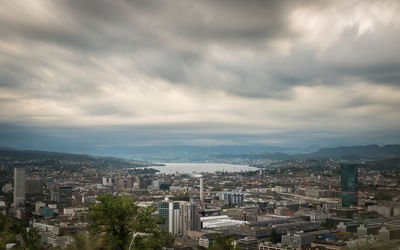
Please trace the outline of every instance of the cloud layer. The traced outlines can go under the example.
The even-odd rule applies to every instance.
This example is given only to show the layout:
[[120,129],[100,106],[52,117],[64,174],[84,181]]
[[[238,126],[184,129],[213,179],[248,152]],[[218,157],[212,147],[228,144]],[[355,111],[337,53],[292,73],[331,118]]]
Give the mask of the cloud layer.
[[[32,131],[48,138],[52,143],[75,140],[92,145],[113,144],[133,145],[154,144],[242,144],[259,143],[288,145],[318,143],[326,144],[385,143],[398,143],[400,138],[400,51],[400,4],[396,1],[217,1],[213,0],[195,1],[57,1],[5,1],[0,5],[0,121],[3,125],[3,144],[28,145],[36,142],[38,147],[50,144],[32,139],[21,139],[16,131]],[[69,133],[61,135],[60,129]]]

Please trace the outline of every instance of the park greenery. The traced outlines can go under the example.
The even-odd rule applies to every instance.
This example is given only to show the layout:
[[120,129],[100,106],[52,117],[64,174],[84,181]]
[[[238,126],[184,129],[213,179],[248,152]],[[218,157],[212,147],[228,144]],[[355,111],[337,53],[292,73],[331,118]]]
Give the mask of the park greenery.
[[35,229],[26,230],[27,226],[27,222],[23,220],[18,220],[14,218],[8,216],[0,212],[0,250],[6,249],[6,245],[9,243],[16,243],[16,246],[12,249],[24,249],[37,250],[42,249],[40,242],[40,238],[37,230]]
[[383,191],[378,192],[375,196],[375,199],[381,201],[391,201],[393,198],[391,194]]
[[214,250],[241,250],[241,249],[233,245],[234,238],[232,236],[228,235],[221,235],[217,237],[216,237],[210,248],[207,249]]
[[155,208],[151,206],[144,208],[140,208],[135,201],[126,196],[120,196],[114,197],[108,194],[98,196],[99,203],[90,207],[87,217],[90,223],[91,235],[96,242],[101,241],[102,249],[116,249],[120,250],[129,248],[134,249],[159,249],[163,247],[173,246],[174,237],[167,233],[159,231],[159,225],[165,222],[161,218],[154,216]]
[[[135,201],[126,196],[119,196],[115,197],[108,194],[98,196],[99,203],[89,207],[89,211],[87,217],[90,229],[90,234],[84,234],[80,233],[75,235],[73,244],[68,247],[69,250],[76,249],[84,250],[105,249],[121,250],[128,249],[159,249],[172,246],[175,239],[171,234],[159,231],[159,225],[164,223],[163,219],[154,215],[156,209],[152,206],[141,209]],[[6,244],[13,243],[18,244],[12,249],[27,249],[34,250],[42,248],[38,231],[32,228],[27,231],[28,223],[24,220],[19,220],[0,213],[0,250],[6,249]]]

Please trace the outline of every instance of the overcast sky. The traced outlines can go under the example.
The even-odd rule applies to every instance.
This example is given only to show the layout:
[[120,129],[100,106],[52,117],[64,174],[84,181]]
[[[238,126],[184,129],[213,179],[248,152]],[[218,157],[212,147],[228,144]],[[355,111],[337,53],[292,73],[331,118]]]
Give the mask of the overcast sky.
[[47,149],[79,146],[94,147],[146,145],[172,145],[259,144],[293,146],[317,144],[322,145],[392,144],[400,142],[400,1],[307,0],[301,1],[208,0],[110,1],[0,1],[0,146]]

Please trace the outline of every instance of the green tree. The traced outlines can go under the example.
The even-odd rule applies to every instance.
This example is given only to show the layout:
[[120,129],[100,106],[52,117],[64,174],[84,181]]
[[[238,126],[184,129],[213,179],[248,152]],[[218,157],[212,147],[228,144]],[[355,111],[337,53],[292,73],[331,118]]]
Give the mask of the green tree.
[[273,243],[277,243],[279,240],[279,238],[277,232],[275,228],[273,228],[271,232],[271,240]]
[[158,232],[159,226],[160,224],[164,223],[164,218],[160,217],[154,217],[153,215],[156,210],[156,208],[152,206],[148,206],[148,207],[140,209],[137,211],[137,215],[133,221],[132,226],[134,234],[135,233],[140,232],[138,233],[143,233],[152,234]]
[[234,240],[231,236],[227,235],[220,235],[222,236],[218,236],[214,241],[211,247],[207,249],[214,250],[238,250],[240,249],[232,245]]
[[0,249],[5,249],[6,243],[16,243],[20,247],[16,237],[19,236],[22,238],[26,248],[32,250],[37,250],[42,249],[42,247],[39,233],[37,229],[31,228],[28,232],[26,229],[28,226],[28,222],[24,220],[19,220],[5,215],[0,212]]
[[[140,249],[139,246],[146,244],[161,242],[170,244],[168,243],[174,238],[167,237],[159,231],[159,225],[163,222],[161,218],[157,217],[154,217],[155,207],[139,208],[136,202],[126,196],[114,197],[108,194],[99,196],[97,199],[101,202],[90,207],[87,217],[89,219],[92,233],[95,236],[103,238],[103,244],[106,248],[113,249],[127,249],[135,234],[135,238],[132,249]],[[146,249],[153,249],[146,245]],[[137,236],[139,232],[141,234]]]
[[6,204],[7,208],[9,208],[13,202],[13,193],[11,192],[7,192],[5,193],[1,192],[1,194],[4,198],[4,200]]
[[89,208],[88,218],[90,219],[90,224],[92,232],[95,235],[103,236],[105,238],[105,242],[108,243],[110,248],[115,249],[125,249],[131,237],[132,227],[133,220],[138,213],[138,207],[135,202],[127,197],[113,197],[108,194],[97,197],[100,203],[94,205]]
[[30,228],[29,231],[25,232],[23,235],[23,236],[25,243],[25,247],[29,249],[30,250],[38,250],[42,249],[40,236],[38,230],[35,228]]
[[145,208],[138,211],[138,215],[135,220],[133,224],[134,233],[141,233],[143,234],[136,237],[132,245],[132,249],[159,249],[163,247],[170,247],[174,244],[175,237],[169,233],[160,232],[159,225],[164,223],[164,218],[160,217],[154,217],[153,215],[156,209],[155,207],[150,206]]
[[168,233],[158,231],[154,233],[150,236],[139,236],[135,237],[135,238],[132,249],[146,249],[151,250],[160,249],[163,247],[172,247],[174,242],[175,238],[174,236]]
[[224,184],[225,189],[226,188],[241,187],[242,185],[242,183],[240,182],[228,182]]
[[375,199],[378,200],[391,201],[393,198],[391,194],[383,192],[384,191],[382,191],[378,192],[375,196]]
[[12,222],[10,218],[10,217],[7,216],[0,212],[0,249],[6,249],[6,244],[16,242],[15,233],[12,232]]
[[90,237],[91,236],[85,233],[78,233],[74,235],[74,239],[73,243],[66,248],[66,250],[78,250],[76,249],[83,250],[96,250],[105,249],[102,247],[102,243],[101,239],[94,239]]

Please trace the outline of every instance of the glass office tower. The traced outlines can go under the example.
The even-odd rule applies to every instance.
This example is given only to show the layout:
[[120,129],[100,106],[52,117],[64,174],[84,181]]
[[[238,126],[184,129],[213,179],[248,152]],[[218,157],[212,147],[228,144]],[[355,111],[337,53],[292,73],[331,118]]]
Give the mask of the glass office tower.
[[348,207],[352,205],[357,205],[357,196],[358,174],[358,169],[357,165],[353,164],[349,165],[341,165],[341,187],[342,195],[341,193],[342,202],[342,206],[344,207]]

